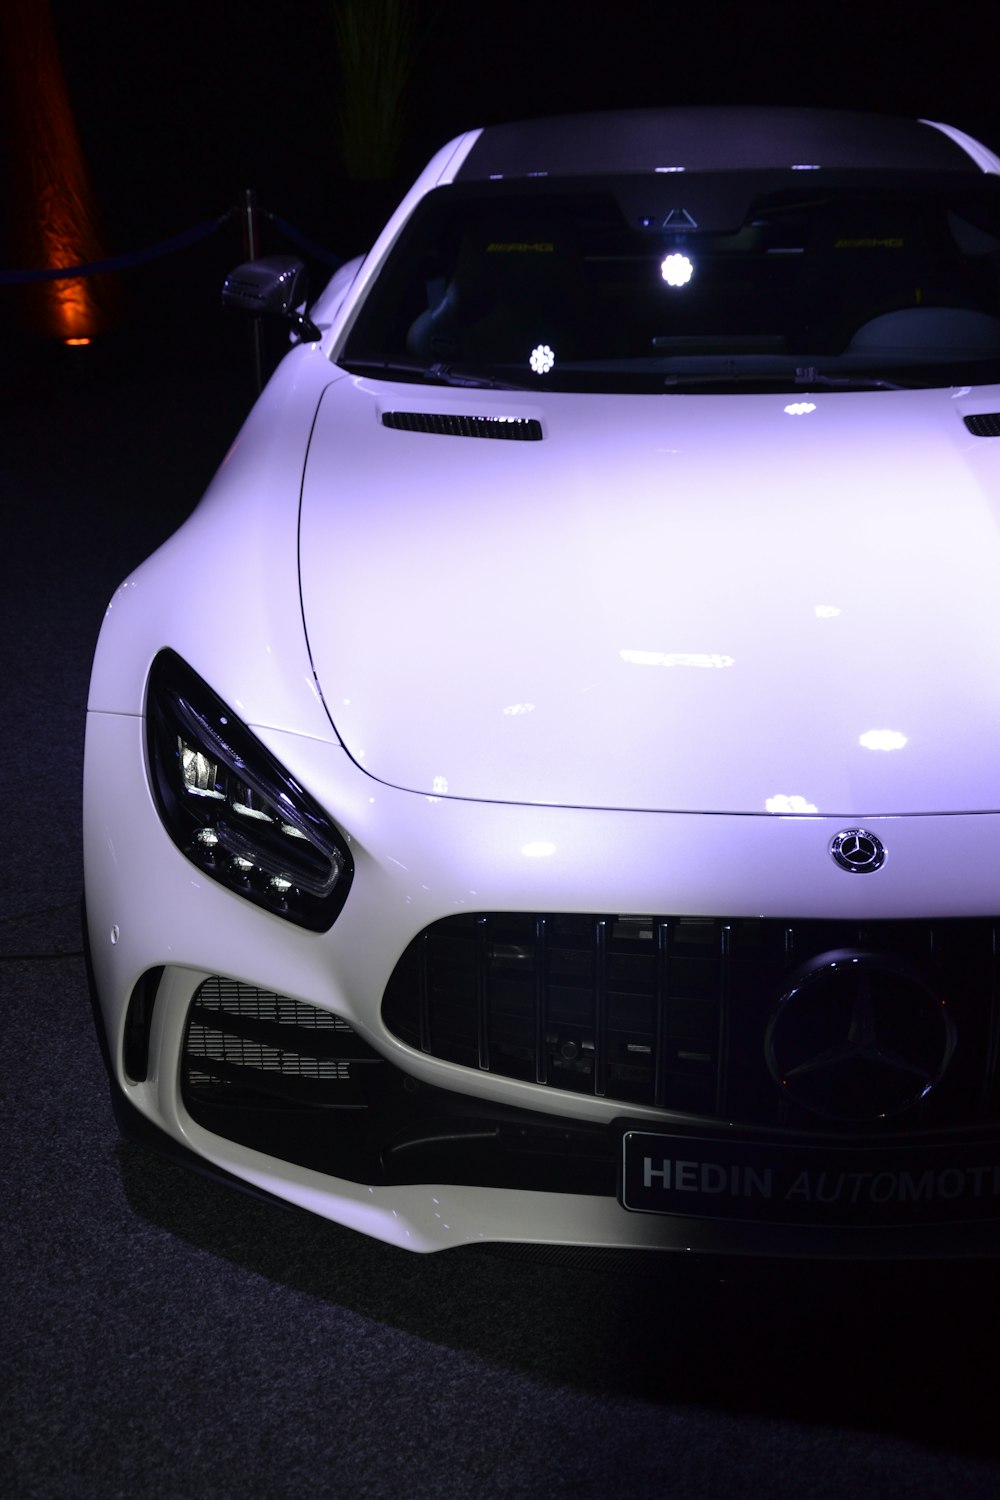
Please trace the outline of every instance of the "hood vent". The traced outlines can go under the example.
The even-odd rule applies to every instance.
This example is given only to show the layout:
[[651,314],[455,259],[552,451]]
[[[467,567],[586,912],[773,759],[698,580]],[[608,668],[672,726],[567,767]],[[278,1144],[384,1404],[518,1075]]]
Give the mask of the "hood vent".
[[981,437],[1000,437],[1000,413],[987,413],[964,416],[964,421],[969,431],[974,435]]
[[543,435],[540,422],[535,419],[508,416],[478,417],[438,413],[412,412],[382,412],[382,423],[387,427],[399,430],[461,437],[524,441],[540,441]]

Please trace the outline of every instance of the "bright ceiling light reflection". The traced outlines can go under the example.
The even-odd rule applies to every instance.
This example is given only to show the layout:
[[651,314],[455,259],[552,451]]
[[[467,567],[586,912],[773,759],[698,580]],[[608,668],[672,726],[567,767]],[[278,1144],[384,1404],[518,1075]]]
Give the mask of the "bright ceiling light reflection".
[[784,412],[789,415],[798,416],[808,414],[816,410],[816,404],[811,402],[797,402],[784,406]]
[[630,649],[622,649],[619,653],[621,659],[629,664],[662,667],[726,668],[734,666],[734,659],[728,655],[693,653],[669,653]]
[[541,858],[551,856],[556,850],[556,844],[544,841],[535,841],[528,843],[521,847],[522,855],[532,858]]
[[893,751],[901,749],[908,743],[907,736],[898,731],[873,729],[862,734],[859,738],[860,745],[865,748],[878,751]]
[[814,613],[817,618],[833,618],[838,616],[842,613],[840,607],[830,604],[819,604],[814,607]]
[[529,360],[530,368],[537,374],[546,374],[553,368],[555,361],[554,351],[546,344],[539,344],[532,350]]
[[775,814],[814,814],[818,813],[818,807],[799,795],[778,794],[767,799],[765,805],[766,811]]
[[670,286],[679,287],[686,285],[691,279],[694,268],[693,263],[688,256],[679,252],[673,252],[665,257],[660,266],[662,279]]
[[535,705],[531,703],[517,703],[503,707],[503,714],[507,716],[518,716],[530,713],[534,711]]

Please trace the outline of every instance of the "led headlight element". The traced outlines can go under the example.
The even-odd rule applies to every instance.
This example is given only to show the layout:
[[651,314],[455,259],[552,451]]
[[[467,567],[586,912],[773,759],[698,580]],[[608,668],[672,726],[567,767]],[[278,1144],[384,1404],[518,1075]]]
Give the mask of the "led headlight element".
[[176,845],[203,873],[275,914],[316,931],[327,930],[343,906],[353,875],[353,862],[346,841],[321,808],[215,694],[173,651],[159,653],[151,668],[147,699],[147,748],[151,786],[162,823]]

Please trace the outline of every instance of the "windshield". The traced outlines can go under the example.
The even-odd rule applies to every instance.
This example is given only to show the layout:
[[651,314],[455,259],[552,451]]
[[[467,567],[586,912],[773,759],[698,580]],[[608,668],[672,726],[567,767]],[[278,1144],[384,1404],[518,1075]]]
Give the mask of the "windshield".
[[436,189],[419,204],[360,308],[336,361],[377,377],[584,391],[869,388],[1000,382],[1000,182],[982,174],[835,173],[804,166],[778,173],[713,173],[461,184]]

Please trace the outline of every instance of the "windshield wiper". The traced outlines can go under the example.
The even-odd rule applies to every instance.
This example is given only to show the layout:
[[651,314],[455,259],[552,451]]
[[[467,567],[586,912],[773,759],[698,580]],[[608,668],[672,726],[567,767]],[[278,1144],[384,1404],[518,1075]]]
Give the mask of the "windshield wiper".
[[340,367],[352,373],[367,374],[401,375],[430,383],[458,387],[511,390],[525,388],[520,385],[495,378],[463,371],[441,362],[427,365],[417,361],[352,358],[338,360]]
[[832,376],[819,371],[814,367],[798,367],[795,372],[795,385],[821,385],[827,387],[862,388],[871,388],[897,390],[920,388],[922,383],[905,384],[862,373],[842,376]]
[[670,374],[662,377],[663,386],[684,387],[703,385],[754,384],[769,386],[781,390],[799,387],[819,386],[836,388],[904,390],[926,388],[923,382],[915,382],[908,385],[861,373],[843,376],[832,376],[818,371],[811,367],[804,367],[793,370],[749,371],[732,368],[723,370]]

